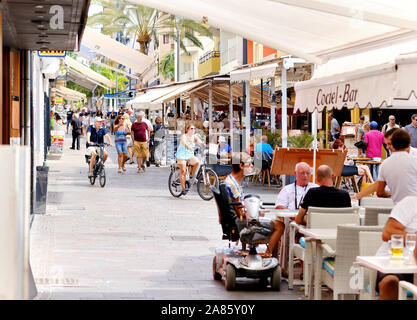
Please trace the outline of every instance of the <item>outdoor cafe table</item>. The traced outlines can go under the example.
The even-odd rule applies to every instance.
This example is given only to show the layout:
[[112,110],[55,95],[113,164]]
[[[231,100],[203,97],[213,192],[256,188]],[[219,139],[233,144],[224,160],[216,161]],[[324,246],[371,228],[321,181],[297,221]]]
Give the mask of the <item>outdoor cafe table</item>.
[[[320,228],[300,228],[298,231],[308,237],[313,239],[311,240],[316,242],[316,250],[314,266],[314,300],[321,300],[321,271],[323,259],[322,256],[322,249],[319,244],[324,240],[335,240],[337,237],[337,229],[335,228],[326,229]],[[310,283],[309,287],[309,291],[308,295],[309,299],[312,299],[312,286]],[[308,279],[304,280],[308,282]]]
[[299,211],[294,210],[284,209],[271,209],[270,211],[273,216],[275,216],[271,219],[280,220],[278,219],[283,218],[284,219],[285,229],[284,233],[282,237],[280,252],[279,260],[280,266],[286,270],[288,270],[289,242],[289,222],[291,218],[295,218],[297,216],[298,212]]
[[365,267],[379,271],[379,272],[389,274],[387,273],[394,274],[403,273],[414,274],[414,278],[413,280],[414,284],[417,284],[417,264],[405,264],[403,259],[392,259],[390,255],[385,256],[357,256],[356,261],[361,265]]

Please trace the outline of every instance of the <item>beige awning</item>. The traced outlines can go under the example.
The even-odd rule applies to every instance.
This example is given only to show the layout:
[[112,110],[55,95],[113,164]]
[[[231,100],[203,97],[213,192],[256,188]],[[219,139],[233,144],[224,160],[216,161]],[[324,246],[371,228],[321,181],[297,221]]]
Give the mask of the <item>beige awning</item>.
[[117,41],[87,26],[86,25],[81,44],[98,53],[133,70],[138,73],[143,73],[147,67],[153,63],[153,58],[152,58]]
[[246,81],[250,81],[260,79],[266,79],[271,78],[275,76],[276,69],[278,68],[278,63],[273,63],[271,64],[267,64],[255,67],[249,67],[232,71],[230,73],[230,81],[233,82]]
[[55,95],[63,97],[68,100],[73,101],[82,101],[86,102],[87,98],[85,94],[78,91],[74,90],[58,85],[57,84],[56,88],[51,88],[51,91],[56,94]]
[[179,84],[175,85],[175,90],[170,92],[167,94],[153,101],[152,104],[160,104],[162,103],[171,101],[179,97],[183,94],[198,87],[207,81],[201,80],[203,81],[190,82],[192,83]]
[[64,59],[64,63],[69,67],[74,69],[74,70],[78,72],[80,77],[83,77],[88,80],[88,79],[92,80],[93,83],[101,83],[106,86],[109,87],[114,87],[114,82],[105,77],[99,74],[88,67],[77,61],[67,55]]
[[167,86],[163,87],[149,87],[146,91],[135,98],[127,102],[126,105],[127,107],[131,107],[135,109],[160,109],[162,105],[152,105],[153,101],[158,99],[167,94],[172,92],[177,88],[174,86]]

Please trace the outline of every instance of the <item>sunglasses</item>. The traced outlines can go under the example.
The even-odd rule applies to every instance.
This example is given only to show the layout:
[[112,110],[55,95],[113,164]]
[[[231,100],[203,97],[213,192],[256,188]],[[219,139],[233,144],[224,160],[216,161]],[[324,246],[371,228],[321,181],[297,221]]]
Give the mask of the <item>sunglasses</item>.
[[190,130],[196,129],[194,127],[190,127]]

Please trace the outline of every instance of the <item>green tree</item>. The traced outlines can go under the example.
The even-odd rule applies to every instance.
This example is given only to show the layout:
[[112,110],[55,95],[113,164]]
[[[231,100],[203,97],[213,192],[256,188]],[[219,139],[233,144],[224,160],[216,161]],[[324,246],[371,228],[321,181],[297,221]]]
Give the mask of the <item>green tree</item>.
[[[93,64],[90,67],[91,69],[107,78],[114,83],[116,82],[116,72],[110,69],[103,66],[100,66]],[[127,89],[126,83],[130,82],[129,81],[128,78],[119,74],[117,78],[118,82],[118,88],[117,88],[120,92]],[[116,91],[116,88],[112,88],[114,89],[113,90]]]
[[171,52],[165,55],[159,63],[159,71],[165,79],[168,79],[173,80],[175,77],[175,56],[174,51],[171,51]]
[[[87,24],[91,26],[101,26],[103,34],[112,34],[119,32],[127,36],[128,35],[134,34],[134,38],[140,45],[140,52],[144,54],[148,54],[149,44],[153,39],[158,47],[159,44],[158,39],[158,34],[170,35],[174,40],[177,40],[177,32],[174,15],[162,14],[161,16],[158,11],[154,9],[135,4],[129,3],[125,1],[119,1],[116,3],[110,0],[94,0],[93,3],[104,7],[104,10],[89,17]],[[180,47],[188,54],[183,40],[187,39],[195,46],[202,48],[202,44],[196,36],[195,32],[202,36],[212,37],[211,31],[204,25],[187,19],[183,19],[181,24],[180,35]]]

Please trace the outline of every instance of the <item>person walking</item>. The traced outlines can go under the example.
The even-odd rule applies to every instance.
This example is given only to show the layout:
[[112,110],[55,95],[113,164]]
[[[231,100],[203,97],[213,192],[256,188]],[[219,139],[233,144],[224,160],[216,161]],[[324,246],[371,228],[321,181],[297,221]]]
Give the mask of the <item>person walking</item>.
[[410,134],[411,138],[411,147],[416,148],[417,148],[417,114],[413,114],[411,118],[412,123],[408,125],[403,128]]
[[[382,146],[385,144],[384,135],[383,133],[377,130],[378,123],[373,120],[370,124],[371,130],[365,134],[364,141],[367,145],[366,152],[366,157],[371,158],[372,161],[381,161],[382,150]],[[372,177],[375,182],[378,176],[379,164],[372,164]]]
[[116,117],[116,113],[112,110],[112,111],[109,116],[110,122],[110,128],[111,134],[114,134],[114,121]]
[[143,114],[143,119],[142,121],[146,123],[148,126],[149,131],[147,131],[148,151],[148,156],[146,160],[146,166],[149,167],[150,165],[149,157],[150,153],[149,151],[150,149],[149,143],[150,139],[150,135],[153,130],[153,126],[150,120],[147,119],[144,113]]
[[114,124],[115,144],[118,155],[118,172],[122,174],[122,171],[126,171],[125,164],[128,154],[127,145],[127,141],[126,136],[131,134],[129,132],[125,124],[125,122],[122,116],[118,115],[115,119]]
[[143,111],[138,113],[136,122],[132,125],[131,130],[131,135],[134,142],[134,154],[137,158],[138,172],[139,174],[141,171],[146,172],[145,166],[145,162],[149,155],[148,144],[150,135],[148,126],[143,120],[144,115]]
[[382,128],[382,133],[384,134],[389,130],[395,128],[400,128],[400,125],[396,124],[395,121],[396,120],[394,115],[390,115],[388,119],[388,123],[385,124]]
[[[129,164],[133,164],[134,163],[133,158],[133,141],[131,136],[130,134],[126,136],[127,143],[128,157],[126,161],[130,160]],[[130,133],[132,125],[131,118],[128,114],[123,114],[124,123]]]
[[67,135],[68,133],[68,129],[71,124],[71,123],[73,116],[74,113],[72,108],[71,106],[67,112]]
[[75,150],[75,141],[77,144],[77,150],[80,150],[80,137],[81,133],[82,121],[79,119],[78,114],[74,114],[71,122],[72,128],[72,147],[69,149]]
[[165,127],[163,126],[161,117],[157,117],[155,121],[155,126],[154,124],[152,139],[153,137],[153,149],[152,147],[154,162],[155,162],[155,166],[158,167],[162,164],[163,152],[163,146],[165,135]]
[[331,131],[332,141],[333,141],[339,138],[340,134],[340,126],[337,120],[338,119],[335,119],[332,113],[329,113],[329,120],[331,120]]

